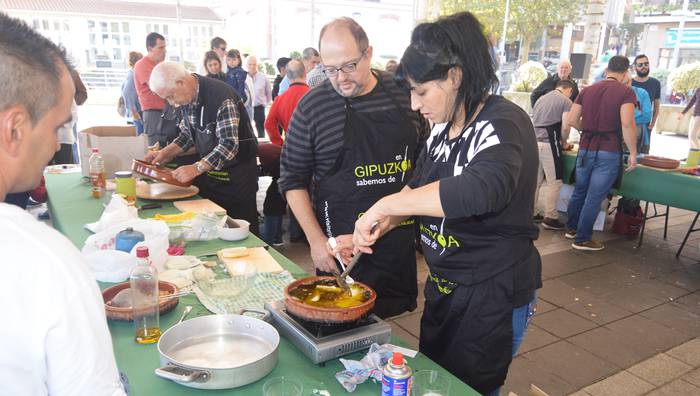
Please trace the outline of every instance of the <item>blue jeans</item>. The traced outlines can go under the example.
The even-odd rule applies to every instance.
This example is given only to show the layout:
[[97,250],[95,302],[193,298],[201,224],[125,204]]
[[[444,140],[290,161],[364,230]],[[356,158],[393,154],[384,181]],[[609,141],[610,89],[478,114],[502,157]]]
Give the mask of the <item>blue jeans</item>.
[[576,161],[576,181],[574,191],[568,205],[568,214],[567,229],[576,229],[575,243],[579,243],[591,240],[594,223],[599,212],[601,204],[611,189],[618,175],[620,168],[620,152],[597,151],[597,159],[595,151],[580,150]]
[[[524,338],[527,328],[532,317],[534,315],[537,301],[536,294],[530,303],[517,308],[513,310],[512,317],[513,338],[512,345],[512,355],[514,358]],[[489,396],[499,396],[500,387],[486,395]]]
[[282,224],[283,216],[265,215],[264,220],[262,234],[262,239],[269,245],[282,242]]

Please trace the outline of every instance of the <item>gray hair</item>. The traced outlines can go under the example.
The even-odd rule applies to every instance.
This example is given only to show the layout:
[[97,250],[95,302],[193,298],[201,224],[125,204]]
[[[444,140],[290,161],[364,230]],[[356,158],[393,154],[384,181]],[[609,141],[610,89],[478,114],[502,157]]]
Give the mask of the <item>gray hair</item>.
[[256,64],[258,60],[256,56],[254,55],[248,55],[245,59],[245,65],[248,65],[249,61],[253,60],[253,58],[256,62]]
[[303,59],[305,60],[309,60],[315,57],[316,57],[320,56],[318,51],[312,47],[308,47],[303,50],[302,55]]
[[151,74],[149,81],[149,87],[151,91],[156,93],[166,89],[175,89],[177,81],[181,81],[185,79],[188,73],[184,66],[178,63],[169,61],[164,61],[155,66]]
[[65,50],[30,28],[26,23],[0,12],[0,86],[2,90],[0,97],[0,112],[12,106],[19,105],[27,109],[32,125],[42,118],[46,112],[57,104],[60,94],[60,80],[63,66],[71,68],[66,56]]
[[286,67],[287,73],[287,77],[290,81],[302,78],[304,78],[306,74],[305,66],[301,61],[293,59],[288,63]]

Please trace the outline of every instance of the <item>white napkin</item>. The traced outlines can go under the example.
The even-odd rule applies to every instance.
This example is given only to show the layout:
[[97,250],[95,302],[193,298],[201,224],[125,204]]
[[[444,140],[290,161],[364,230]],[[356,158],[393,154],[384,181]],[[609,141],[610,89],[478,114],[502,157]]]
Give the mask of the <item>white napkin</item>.
[[115,193],[104,210],[100,218],[97,222],[85,224],[84,227],[93,233],[97,233],[111,227],[125,222],[131,220],[138,219],[137,208],[129,205],[125,199]]

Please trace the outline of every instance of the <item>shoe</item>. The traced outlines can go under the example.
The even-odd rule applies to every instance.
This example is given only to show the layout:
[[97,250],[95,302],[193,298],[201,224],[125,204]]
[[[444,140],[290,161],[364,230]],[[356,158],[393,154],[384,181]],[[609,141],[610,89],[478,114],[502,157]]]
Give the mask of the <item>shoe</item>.
[[272,247],[277,248],[283,248],[285,245],[286,244],[282,241],[276,241],[271,244]]
[[542,225],[545,229],[552,230],[564,230],[565,228],[565,224],[561,222],[557,219],[549,218],[544,218]]
[[574,229],[568,229],[565,234],[565,238],[570,239],[574,239],[577,231]]
[[533,222],[536,223],[540,223],[544,220],[544,216],[538,214],[534,216],[533,217]]
[[577,250],[588,251],[599,251],[604,249],[604,245],[600,242],[592,240],[587,241],[578,243],[576,242],[572,243],[571,247]]

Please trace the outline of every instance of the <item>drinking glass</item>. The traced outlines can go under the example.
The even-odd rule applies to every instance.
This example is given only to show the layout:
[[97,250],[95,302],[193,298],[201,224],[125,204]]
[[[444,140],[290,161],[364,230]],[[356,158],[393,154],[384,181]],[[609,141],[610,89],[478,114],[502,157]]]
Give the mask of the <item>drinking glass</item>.
[[413,386],[411,394],[417,396],[449,396],[449,391],[451,383],[447,375],[434,370],[420,370],[415,373],[413,377]]
[[263,386],[263,396],[302,396],[303,386],[299,381],[289,377],[275,377],[265,382]]

